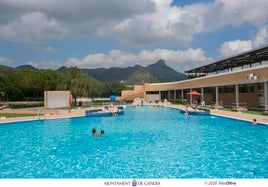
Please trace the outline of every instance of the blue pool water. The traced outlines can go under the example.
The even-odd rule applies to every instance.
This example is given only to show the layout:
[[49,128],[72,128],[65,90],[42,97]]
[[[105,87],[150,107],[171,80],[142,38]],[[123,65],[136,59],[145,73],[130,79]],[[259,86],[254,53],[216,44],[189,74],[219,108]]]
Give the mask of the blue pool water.
[[[51,120],[10,123],[0,125],[0,178],[181,178],[268,178],[268,126],[262,125],[253,126],[248,122],[213,116],[185,116],[176,109],[166,108],[150,108],[145,106],[134,109],[127,107],[124,115],[116,117],[97,117],[93,118],[85,117]],[[91,128],[105,129],[105,135],[96,137],[91,136]]]

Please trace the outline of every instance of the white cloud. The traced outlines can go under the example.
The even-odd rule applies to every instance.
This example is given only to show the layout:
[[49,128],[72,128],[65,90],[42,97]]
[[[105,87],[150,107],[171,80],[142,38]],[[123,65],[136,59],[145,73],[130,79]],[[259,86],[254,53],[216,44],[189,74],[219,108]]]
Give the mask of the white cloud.
[[262,47],[268,44],[268,25],[261,27],[252,40],[244,40],[244,41],[237,39],[238,40],[224,42],[221,46],[219,50],[218,50],[221,57],[226,57],[234,55],[251,50],[255,48]]
[[267,0],[253,0],[255,1],[249,0],[215,0],[210,3],[202,3],[190,5],[185,7],[185,11],[191,12],[201,19],[205,30],[203,31],[212,31],[223,27],[227,25],[241,25],[246,22],[259,27],[267,23],[268,19],[268,5]]
[[52,19],[48,19],[43,13],[39,12],[31,12],[22,15],[16,20],[0,27],[0,36],[4,37],[6,39],[14,41],[22,41],[27,43],[36,44],[42,43],[43,41],[48,40],[54,38],[58,38],[64,35],[64,31],[59,25],[56,20]]
[[0,57],[0,64],[2,65],[11,66],[13,62],[12,60],[4,57]]
[[252,41],[248,40],[249,41],[234,40],[236,41],[231,41],[225,42],[222,44],[220,49],[219,52],[222,57],[229,57],[229,56],[237,54],[243,52],[248,51],[252,49]]
[[200,18],[191,12],[186,11],[179,7],[171,6],[172,1],[170,0],[162,1],[164,0],[152,0],[155,4],[155,11],[146,13],[141,15],[137,15],[133,17],[127,19],[121,22],[113,28],[113,32],[122,40],[129,43],[141,45],[146,45],[154,43],[165,42],[180,43],[181,45],[185,45],[189,44],[192,40],[193,35],[202,31],[203,27]]
[[48,52],[55,52],[57,50],[51,46],[47,46],[46,48],[45,46],[45,51]]
[[75,37],[92,37],[97,35],[102,29],[104,30],[134,15],[152,11],[154,7],[150,0],[141,0],[137,1],[127,0],[119,0],[115,1],[103,0],[81,0],[77,1],[73,0],[57,1],[40,1],[24,0],[23,2],[19,0],[0,0],[0,38],[13,41],[20,41],[28,43],[39,43],[47,41],[51,39],[57,39],[63,36]]
[[260,29],[256,35],[254,40],[253,41],[253,47],[256,48],[254,47],[259,47],[265,45],[267,45],[268,43],[268,26],[266,26],[268,25],[264,26]]
[[60,62],[54,61],[50,61],[38,62],[34,62],[30,61],[25,64],[30,65],[38,69],[57,69],[61,67],[63,65],[59,63]]
[[122,51],[116,50],[111,51],[107,54],[101,53],[95,54],[91,54],[81,59],[73,58],[69,58],[66,62],[66,66],[76,66],[82,68],[97,68],[102,67],[106,68],[113,67],[125,67],[134,66],[135,64],[139,64],[145,67],[151,64],[156,62],[160,59],[164,59],[167,64],[175,69],[180,72],[182,72],[188,69],[193,66],[199,66],[212,60],[205,57],[203,49],[189,49],[184,51],[178,50],[154,49],[156,50],[143,50],[137,54],[134,54]]
[[69,58],[66,63],[67,66],[76,66],[82,68],[89,68],[106,67],[104,68],[111,67],[117,67],[133,65],[133,61],[135,64],[135,58],[136,56],[130,53],[125,52],[117,50],[113,50],[108,53],[109,54],[100,53],[92,54],[88,55],[82,59],[81,60],[76,58]]
[[58,1],[53,0],[42,1],[24,0],[23,2],[19,0],[0,0],[0,37],[8,40],[32,43],[39,43],[65,36],[74,38],[79,37],[93,37],[97,36],[104,37],[112,37],[132,45],[149,45],[162,42],[167,43],[175,43],[184,46],[189,45],[196,34],[200,33],[213,31],[229,25],[240,25],[246,22],[261,28],[268,20],[268,5],[267,0],[217,0],[207,3],[198,3],[183,7],[180,7],[172,5],[173,0],[140,0],[136,1],[128,0],[118,0],[114,1],[106,0],[82,0],[76,1],[72,0]]

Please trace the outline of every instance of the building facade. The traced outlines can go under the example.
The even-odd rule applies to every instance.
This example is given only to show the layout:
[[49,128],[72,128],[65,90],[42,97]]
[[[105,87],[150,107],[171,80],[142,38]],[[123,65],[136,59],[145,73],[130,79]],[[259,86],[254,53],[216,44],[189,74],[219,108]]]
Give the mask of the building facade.
[[226,106],[231,107],[240,107],[244,106],[248,108],[261,109],[268,110],[268,66],[261,66],[252,68],[219,74],[199,78],[176,82],[153,84],[144,84],[145,100],[149,101],[156,100],[162,100],[166,99],[170,100],[177,99],[187,100],[190,102],[192,102],[194,98],[186,93],[193,91],[201,92],[200,101],[205,101],[206,104],[213,105],[213,104]]
[[[198,102],[205,102],[206,105],[211,105],[237,108],[242,107],[250,109],[268,110],[268,46],[260,48],[221,60],[211,64],[203,66],[185,72],[206,75],[206,76],[198,78],[175,82],[151,84],[147,83],[131,92],[131,91],[126,92],[122,91],[122,99],[127,98],[129,100],[134,99],[136,95],[142,96],[148,102],[164,100],[166,99],[171,100],[176,100],[178,99],[185,100],[190,103],[194,102],[194,100],[198,100]],[[197,98],[187,94],[192,91],[198,91],[201,95]],[[215,73],[209,76],[208,73]]]

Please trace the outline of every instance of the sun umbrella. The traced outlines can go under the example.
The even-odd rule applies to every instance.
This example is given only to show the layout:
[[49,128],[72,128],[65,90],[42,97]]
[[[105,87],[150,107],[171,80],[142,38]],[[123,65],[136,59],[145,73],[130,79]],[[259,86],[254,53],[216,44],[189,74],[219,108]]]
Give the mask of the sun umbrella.
[[109,99],[110,97],[110,101],[115,101],[116,100],[116,96],[114,95],[110,95]]
[[202,96],[200,95],[202,94],[195,91],[191,91],[193,92],[188,92],[187,95],[198,96]]

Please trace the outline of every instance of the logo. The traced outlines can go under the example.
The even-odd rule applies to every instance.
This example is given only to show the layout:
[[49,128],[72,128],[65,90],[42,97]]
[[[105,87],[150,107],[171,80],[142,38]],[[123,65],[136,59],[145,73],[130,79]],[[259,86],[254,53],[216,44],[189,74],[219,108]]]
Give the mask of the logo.
[[132,186],[135,186],[133,187],[137,186],[137,182],[136,179],[133,179],[132,182]]

